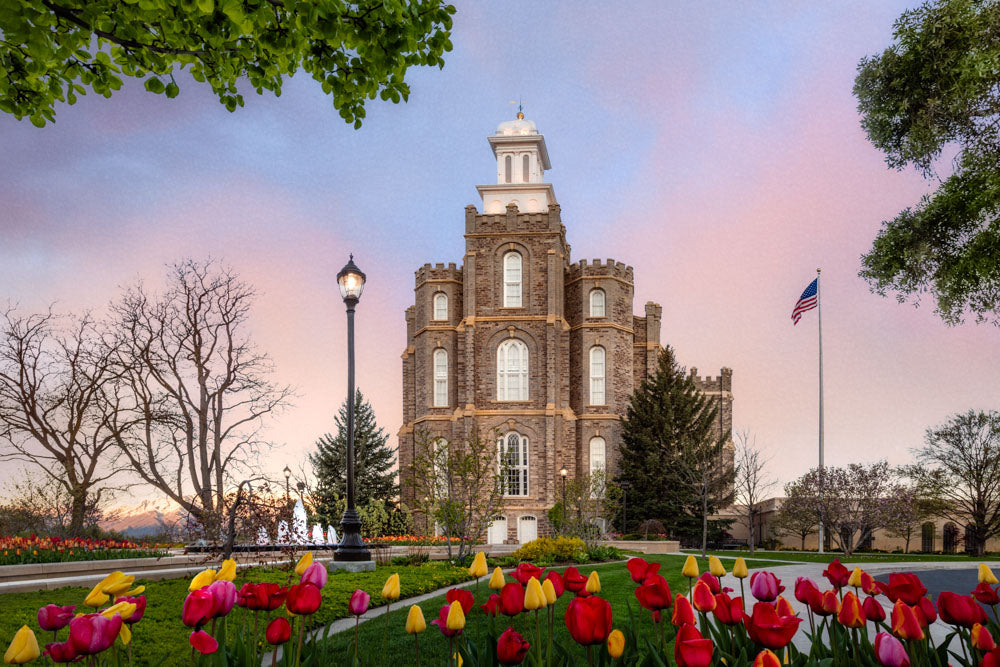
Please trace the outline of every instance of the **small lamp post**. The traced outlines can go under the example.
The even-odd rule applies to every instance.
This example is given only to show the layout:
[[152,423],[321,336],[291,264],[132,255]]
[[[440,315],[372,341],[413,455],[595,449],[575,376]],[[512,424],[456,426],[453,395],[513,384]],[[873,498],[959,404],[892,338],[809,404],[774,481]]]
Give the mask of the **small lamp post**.
[[568,470],[564,467],[562,467],[559,472],[561,477],[562,489],[562,517],[564,524],[566,517],[567,510],[566,503],[566,479],[568,474]]
[[286,465],[283,470],[286,482],[286,504],[290,502],[289,481],[291,473],[290,468]]
[[364,288],[365,275],[354,263],[352,254],[349,261],[337,275],[341,295],[346,306],[347,318],[348,374],[347,402],[348,406],[347,423],[347,507],[341,522],[342,538],[334,555],[334,560],[351,562],[372,561],[371,556],[360,535],[361,521],[355,507],[354,490],[354,409],[355,405],[354,358],[354,321],[355,309]]

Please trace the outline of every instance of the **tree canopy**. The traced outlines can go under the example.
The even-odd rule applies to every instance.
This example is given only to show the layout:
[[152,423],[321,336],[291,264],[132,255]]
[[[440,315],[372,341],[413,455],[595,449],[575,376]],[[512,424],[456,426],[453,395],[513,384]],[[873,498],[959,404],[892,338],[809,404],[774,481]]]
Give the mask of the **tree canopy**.
[[903,13],[894,26],[894,43],[881,54],[861,59],[854,87],[864,128],[871,142],[886,155],[887,164],[899,170],[911,164],[929,178],[936,178],[943,155],[956,151],[947,176],[942,179],[936,191],[884,223],[869,253],[863,256],[861,275],[877,294],[896,293],[900,301],[932,293],[939,314],[948,324],[960,324],[967,314],[1000,325],[1000,85],[1000,4],[995,0],[939,0]]
[[454,8],[437,0],[364,0],[349,3],[342,0],[124,0],[14,0],[0,4],[0,101],[0,110],[41,127],[55,118],[55,102],[72,103],[89,89],[107,98],[122,86],[122,76],[144,78],[146,90],[175,98],[180,90],[174,73],[186,69],[197,82],[207,83],[230,112],[245,102],[236,85],[242,79],[260,95],[266,89],[280,96],[284,76],[290,76],[301,68],[319,82],[345,121],[359,128],[365,115],[365,102],[376,97],[396,103],[409,97],[409,87],[403,79],[409,66],[444,66],[443,53],[451,50],[450,33]]

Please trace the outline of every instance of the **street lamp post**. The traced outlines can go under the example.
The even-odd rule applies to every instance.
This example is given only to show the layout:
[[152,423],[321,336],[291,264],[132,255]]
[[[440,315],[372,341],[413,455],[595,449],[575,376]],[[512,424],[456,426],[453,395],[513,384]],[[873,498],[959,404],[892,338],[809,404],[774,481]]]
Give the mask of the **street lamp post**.
[[289,481],[291,473],[290,468],[286,465],[283,471],[285,477],[286,483],[286,504],[290,503]]
[[565,525],[566,517],[567,510],[566,503],[566,479],[568,474],[568,470],[564,467],[562,467],[559,472],[562,482],[562,519]]
[[347,507],[341,522],[342,538],[334,555],[334,560],[351,562],[372,561],[371,555],[360,536],[361,520],[355,508],[354,461],[355,456],[354,447],[355,370],[354,365],[354,319],[355,309],[364,288],[365,275],[354,263],[352,254],[349,261],[337,275],[342,297],[346,305],[347,319],[348,372],[347,405]]

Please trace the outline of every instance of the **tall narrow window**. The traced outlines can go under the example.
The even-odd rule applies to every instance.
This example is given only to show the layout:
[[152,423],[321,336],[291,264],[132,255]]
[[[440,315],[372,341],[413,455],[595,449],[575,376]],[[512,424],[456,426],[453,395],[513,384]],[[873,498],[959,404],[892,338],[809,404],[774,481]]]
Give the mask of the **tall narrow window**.
[[504,307],[521,307],[522,303],[521,293],[522,291],[522,258],[520,254],[516,252],[509,252],[504,255],[503,262],[504,284]]
[[590,461],[591,491],[593,497],[603,497],[606,483],[606,444],[605,439],[599,436],[595,436],[590,441]]
[[512,183],[512,157],[508,154],[504,159],[504,172],[505,183]]
[[528,153],[522,156],[522,182],[526,183],[529,182],[529,178],[530,162]]
[[603,289],[596,288],[591,290],[590,295],[590,317],[605,317],[605,293]]
[[497,401],[521,401],[528,400],[528,348],[522,341],[515,339],[508,339],[499,345],[497,351]]
[[499,459],[506,469],[504,476],[504,496],[527,496],[529,492],[529,480],[528,457],[529,447],[528,438],[515,432],[511,432],[500,439],[498,444],[499,452]]
[[448,320],[448,298],[446,294],[442,292],[438,292],[434,295],[433,304],[433,320]]
[[448,407],[448,355],[446,350],[440,348],[435,351],[433,356],[434,374],[434,388],[433,407]]
[[590,352],[590,405],[603,405],[606,403],[605,396],[605,349],[600,346],[593,346]]

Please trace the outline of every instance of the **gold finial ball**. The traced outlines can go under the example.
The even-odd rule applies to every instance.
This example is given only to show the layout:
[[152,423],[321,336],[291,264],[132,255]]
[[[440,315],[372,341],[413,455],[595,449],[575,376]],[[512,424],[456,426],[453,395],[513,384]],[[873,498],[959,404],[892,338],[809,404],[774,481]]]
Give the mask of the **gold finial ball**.
[[517,114],[517,119],[522,120],[524,119],[524,115],[523,112],[519,111]]

